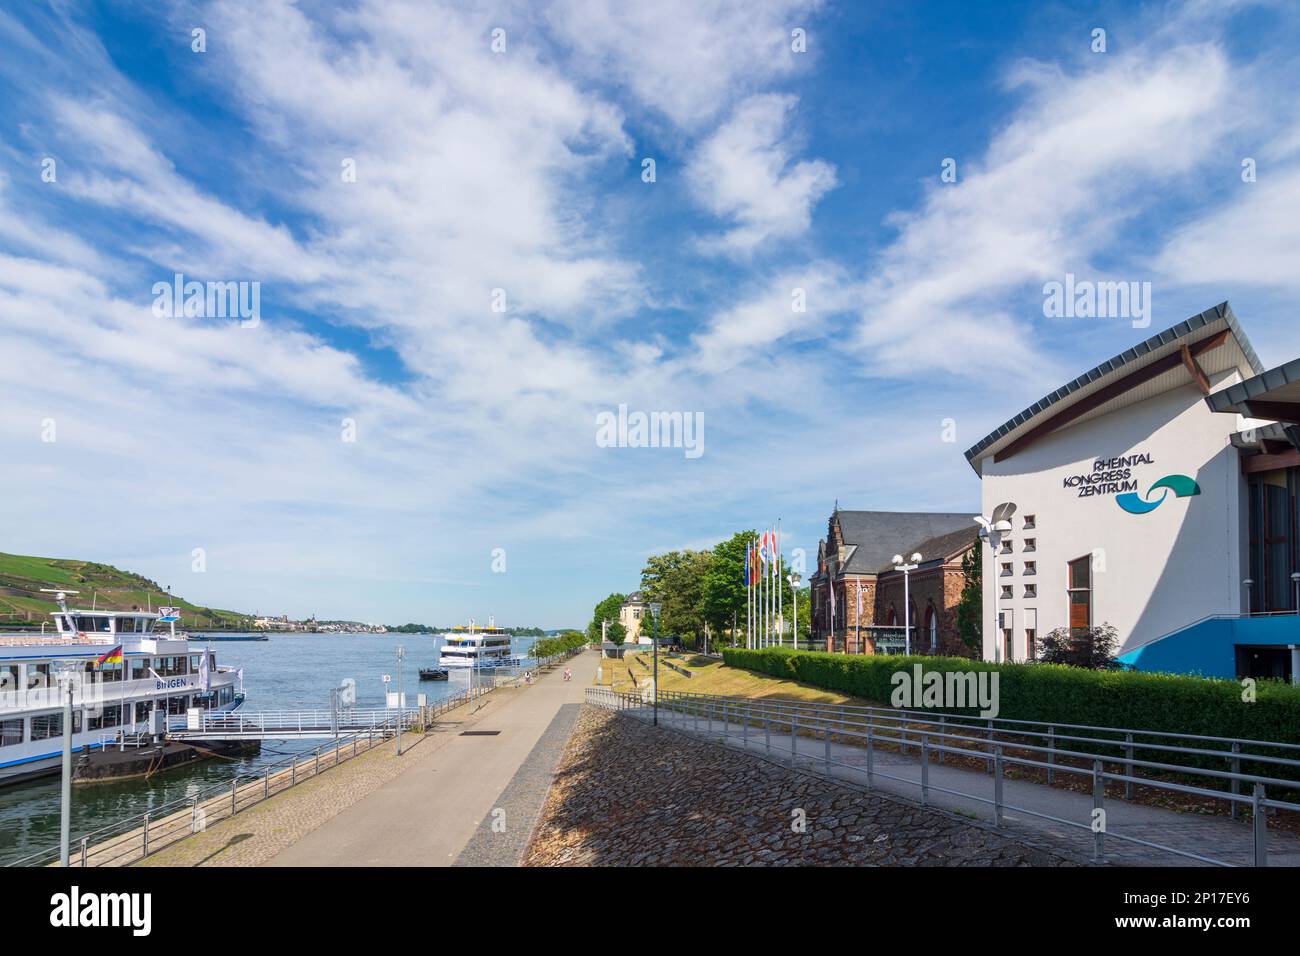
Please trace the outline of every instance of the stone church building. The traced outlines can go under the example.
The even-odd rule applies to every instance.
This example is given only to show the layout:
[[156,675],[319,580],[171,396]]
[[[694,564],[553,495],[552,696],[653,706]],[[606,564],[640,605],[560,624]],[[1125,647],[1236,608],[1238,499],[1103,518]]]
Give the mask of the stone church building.
[[[813,642],[835,652],[872,654],[881,651],[902,652],[905,621],[910,617],[912,652],[967,656],[976,654],[962,642],[957,631],[956,612],[965,579],[961,564],[966,553],[980,545],[974,514],[849,511],[836,508],[829,520],[827,535],[819,544],[817,572],[810,578]],[[904,608],[904,574],[894,569],[892,559],[897,553],[909,558],[914,552],[922,555],[918,568],[908,574],[909,607]]]

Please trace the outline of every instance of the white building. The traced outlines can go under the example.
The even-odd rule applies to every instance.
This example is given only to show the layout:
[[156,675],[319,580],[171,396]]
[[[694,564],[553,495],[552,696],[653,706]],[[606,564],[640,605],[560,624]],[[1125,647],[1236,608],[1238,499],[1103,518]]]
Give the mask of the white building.
[[1014,417],[965,453],[981,479],[983,514],[1008,501],[1016,508],[998,554],[984,546],[985,659],[1024,660],[1033,656],[1036,639],[1053,628],[1110,624],[1118,629],[1122,660],[1140,669],[1285,677],[1300,675],[1300,618],[1296,614],[1296,490],[1300,461],[1300,360],[1266,373],[1226,302],[1139,344],[1078,377]]

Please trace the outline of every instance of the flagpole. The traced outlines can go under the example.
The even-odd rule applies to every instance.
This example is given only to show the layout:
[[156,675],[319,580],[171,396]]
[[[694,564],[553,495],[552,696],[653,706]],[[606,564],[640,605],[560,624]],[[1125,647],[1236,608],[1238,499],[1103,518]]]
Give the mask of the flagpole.
[[775,569],[777,590],[777,605],[778,639],[782,648],[784,645],[783,590],[782,582],[783,568],[783,560],[781,526],[781,522],[778,518],[777,531],[777,564]]

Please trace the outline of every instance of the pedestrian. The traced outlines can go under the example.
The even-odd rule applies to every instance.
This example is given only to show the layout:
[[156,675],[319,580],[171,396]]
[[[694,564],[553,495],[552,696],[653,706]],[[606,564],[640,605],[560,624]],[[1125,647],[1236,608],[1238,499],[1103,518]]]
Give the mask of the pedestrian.
[[566,667],[564,673],[564,681],[568,682],[571,678],[571,669]]

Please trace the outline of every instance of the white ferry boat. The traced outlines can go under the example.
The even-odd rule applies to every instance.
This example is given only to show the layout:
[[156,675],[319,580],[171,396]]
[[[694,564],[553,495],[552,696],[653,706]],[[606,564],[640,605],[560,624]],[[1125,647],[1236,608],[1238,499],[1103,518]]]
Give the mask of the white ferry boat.
[[505,629],[495,626],[494,619],[490,617],[488,627],[477,627],[472,618],[467,626],[459,626],[438,636],[444,640],[438,663],[439,667],[447,669],[449,673],[467,673],[472,670],[492,669],[520,665],[521,659],[513,654],[511,636]]
[[[67,609],[64,593],[57,594],[60,611],[52,612],[55,628],[50,634],[22,633],[0,635],[0,784],[58,771],[62,762],[65,691],[60,685],[61,679],[71,680],[73,687],[72,742],[74,754],[98,750],[141,734],[162,733],[168,716],[185,716],[191,708],[230,711],[242,704],[242,670],[216,665],[214,652],[175,632],[175,616],[154,613]],[[168,629],[157,629],[159,622],[171,625]]]

